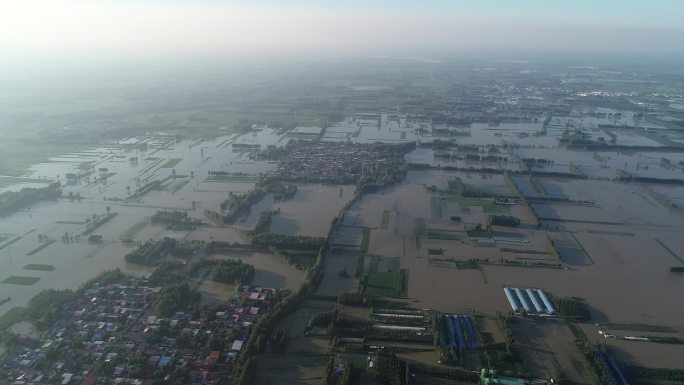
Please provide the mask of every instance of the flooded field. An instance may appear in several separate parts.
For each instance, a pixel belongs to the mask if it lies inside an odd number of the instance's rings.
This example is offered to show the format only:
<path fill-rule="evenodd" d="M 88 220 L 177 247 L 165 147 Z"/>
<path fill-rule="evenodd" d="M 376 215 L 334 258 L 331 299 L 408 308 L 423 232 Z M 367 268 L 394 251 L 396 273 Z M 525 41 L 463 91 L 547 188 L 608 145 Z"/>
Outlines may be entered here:
<path fill-rule="evenodd" d="M 33 295 L 45 288 L 75 288 L 104 270 L 118 268 L 136 274 L 148 274 L 152 269 L 126 264 L 122 257 L 133 249 L 121 243 L 124 238 L 143 242 L 168 236 L 180 239 L 212 240 L 218 239 L 230 242 L 244 242 L 233 228 L 218 228 L 208 224 L 193 231 L 174 231 L 150 224 L 148 218 L 159 210 L 178 210 L 188 212 L 190 217 L 205 221 L 204 209 L 217 210 L 230 192 L 243 193 L 250 190 L 259 176 L 274 168 L 274 163 L 250 160 L 246 151 L 233 150 L 231 136 L 212 140 L 177 141 L 173 139 L 134 138 L 53 158 L 50 162 L 35 165 L 25 177 L 30 183 L 44 185 L 43 181 L 61 181 L 64 197 L 55 201 L 44 201 L 0 219 L 0 280 L 13 276 L 39 278 L 33 285 L 0 284 L 3 295 L 10 296 L 13 300 L 0 306 L 0 314 L 12 307 L 24 305 Z M 91 231 L 103 237 L 102 244 L 88 244 L 86 231 L 95 216 L 103 217 L 107 213 L 117 214 Z M 274 130 L 266 129 L 243 140 L 256 139 L 275 144 L 283 135 Z M 299 283 L 294 272 L 273 278 L 273 284 L 297 287 Z M 24 266 L 31 263 L 53 265 L 54 271 L 24 270 Z M 223 171 L 242 176 L 215 180 L 209 177 L 209 171 Z M 3 191 L 15 191 L 28 185 L 22 181 L 9 186 L 2 184 Z M 260 277 L 266 282 L 271 281 L 264 272 Z M 148 188 L 153 181 L 159 185 Z"/>
<path fill-rule="evenodd" d="M 645 193 L 640 185 L 598 181 L 539 178 L 547 196 L 594 202 L 590 204 L 532 204 L 539 216 L 550 216 L 540 227 L 533 225 L 533 218 L 526 217 L 523 204 L 508 208 L 523 221 L 519 228 L 493 227 L 493 243 L 483 243 L 470 238 L 467 229 L 486 221 L 486 214 L 477 206 L 435 203 L 435 194 L 425 189 L 424 185 L 433 185 L 444 189 L 456 174 L 465 183 L 503 193 L 508 188 L 502 179 L 433 171 L 411 171 L 404 182 L 376 194 L 366 195 L 352 206 L 345 215 L 343 226 L 369 228 L 368 254 L 384 257 L 398 257 L 401 267 L 409 272 L 407 297 L 414 301 L 414 306 L 452 312 L 480 312 L 486 314 L 509 311 L 510 307 L 503 293 L 503 286 L 540 287 L 558 297 L 578 296 L 585 299 L 596 321 L 663 323 L 684 330 L 684 312 L 673 293 L 684 290 L 684 281 L 669 272 L 669 267 L 678 263 L 666 248 L 683 255 L 681 238 L 684 219 L 672 213 Z M 327 294 L 354 289 L 357 279 L 336 277 L 337 271 L 358 265 L 358 253 L 335 251 L 330 261 L 335 267 L 324 279 L 321 289 Z M 472 258 L 489 261 L 473 268 L 460 268 L 458 263 Z M 563 254 L 561 260 L 552 251 L 549 237 L 557 242 Z M 460 215 L 462 223 L 452 223 L 447 218 L 452 215 Z M 430 230 L 444 239 L 430 239 Z M 548 264 L 538 268 L 534 263 Z M 640 286 L 634 282 L 650 282 Z"/>
<path fill-rule="evenodd" d="M 457 150 L 451 151 L 444 151 L 441 156 L 437 157 L 434 150 L 427 148 L 417 148 L 405 155 L 405 160 L 410 163 L 429 165 L 433 167 L 456 167 L 460 169 L 466 169 L 470 168 L 477 169 L 485 168 L 492 169 L 514 171 L 519 171 L 523 169 L 522 165 L 515 159 L 507 149 L 497 149 L 497 153 L 489 154 L 502 159 L 500 160 L 482 160 L 478 161 L 464 159 L 468 154 Z"/>
<path fill-rule="evenodd" d="M 249 215 L 236 223 L 237 226 L 250 229 L 255 226 L 261 213 L 265 211 L 274 211 L 278 213 L 272 218 L 270 232 L 287 235 L 303 235 L 323 237 L 327 235 L 331 221 L 340 214 L 342 208 L 354 197 L 355 186 L 347 185 L 298 184 L 297 192 L 293 198 L 283 201 L 274 201 L 273 195 L 268 195 L 263 199 L 252 206 Z"/>
<path fill-rule="evenodd" d="M 640 336 L 647 335 L 652 336 L 669 337 L 676 336 L 676 333 L 659 333 L 630 330 L 613 330 L 602 325 L 586 324 L 582 324 L 582 331 L 592 340 L 597 339 L 602 343 L 607 345 L 615 360 L 619 362 L 624 362 L 629 365 L 657 368 L 665 368 L 684 369 L 684 362 L 680 359 L 684 353 L 684 345 L 678 344 L 665 344 L 646 341 L 633 341 L 621 339 L 604 338 L 597 332 L 600 330 L 607 331 L 612 334 L 620 337 L 631 336 Z"/>
<path fill-rule="evenodd" d="M 0 193 L 60 180 L 65 195 L 57 200 L 40 202 L 0 219 L 0 291 L 12 300 L 0 305 L 0 313 L 25 303 L 40 290 L 74 288 L 104 270 L 116 268 L 137 275 L 149 274 L 153 269 L 125 263 L 123 256 L 134 249 L 121 240 L 145 241 L 167 237 L 198 241 L 248 242 L 245 230 L 253 229 L 263 212 L 274 212 L 268 232 L 286 235 L 327 236 L 332 219 L 344 214 L 332 237 L 317 295 L 333 298 L 341 293 L 368 291 L 364 275 L 399 277 L 400 287 L 384 292 L 402 298 L 413 307 L 488 317 L 511 311 L 502 287 L 541 288 L 556 297 L 579 297 L 585 300 L 595 323 L 617 322 L 668 325 L 684 333 L 684 310 L 676 293 L 684 292 L 684 280 L 668 270 L 683 264 L 684 252 L 684 190 L 677 185 L 614 182 L 615 176 L 626 175 L 671 179 L 683 176 L 684 156 L 677 153 L 604 151 L 597 153 L 559 148 L 557 141 L 563 133 L 561 120 L 544 127 L 541 123 L 488 125 L 481 123 L 458 129 L 451 154 L 435 156 L 434 149 L 419 147 L 404 156 L 407 162 L 431 165 L 432 169 L 410 170 L 402 181 L 358 198 L 344 213 L 340 212 L 355 195 L 355 185 L 297 183 L 297 192 L 290 199 L 277 201 L 267 194 L 231 225 L 207 221 L 205 210 L 218 211 L 230 193 L 246 194 L 277 165 L 273 161 L 253 160 L 255 150 L 270 145 L 283 145 L 288 139 L 287 130 L 261 127 L 245 135 L 206 140 L 133 138 L 61 156 L 33 167 L 30 173 L 20 178 L 0 178 Z M 563 370 L 574 383 L 583 384 L 586 377 L 576 355 L 569 330 L 558 320 L 521 319 L 512 327 L 519 340 L 522 355 L 534 376 L 545 378 Z M 287 377 L 259 373 L 259 383 L 318 383 L 327 359 L 326 338 L 301 338 L 310 316 L 333 305 L 327 302 L 320 306 L 310 303 L 279 324 L 291 337 L 288 358 L 264 356 L 258 368 L 271 371 L 287 368 Z M 417 141 L 418 123 L 386 113 L 348 119 L 321 131 L 323 140 L 365 143 Z M 278 257 L 265 253 L 236 251 L 209 256 L 214 259 L 238 259 L 255 267 L 253 285 L 296 290 L 305 282 L 305 273 Z M 658 366 L 650 357 L 656 353 L 680 354 L 679 347 L 610 342 L 620 360 L 638 365 Z M 205 223 L 192 230 L 170 230 L 149 220 L 159 210 L 177 210 Z M 228 299 L 237 288 L 207 278 L 197 283 L 205 304 Z M 482 155 L 490 150 L 482 145 L 495 144 L 500 161 L 467 161 L 458 146 L 477 144 Z M 635 132 L 615 130 L 616 143 L 639 145 L 658 143 Z M 442 166 L 510 171 L 510 180 L 506 174 L 440 170 Z M 403 357 L 434 362 L 434 352 L 406 353 Z M 576 122 L 594 135 L 612 137 L 588 121 Z M 494 196 L 516 196 L 519 190 L 528 201 L 501 203 Z M 495 216 L 513 216 L 517 223 L 505 227 Z M 573 178 L 546 177 L 543 172 L 574 174 Z M 102 235 L 102 243 L 88 243 L 87 234 Z M 439 134 L 422 134 L 419 139 L 436 139 Z"/>
<path fill-rule="evenodd" d="M 555 378 L 560 373 L 564 373 L 568 380 L 575 384 L 589 385 L 593 383 L 587 379 L 591 376 L 584 365 L 583 360 L 573 343 L 574 337 L 568 328 L 561 320 L 553 319 L 544 320 L 532 319 L 515 319 L 510 322 L 510 326 L 519 345 L 521 356 L 533 376 L 537 378 Z"/>
<path fill-rule="evenodd" d="M 329 359 L 328 355 L 314 355 L 307 353 L 299 355 L 291 354 L 284 356 L 275 356 L 267 355 L 262 358 L 257 365 L 256 372 L 256 382 L 260 384 L 269 385 L 317 385 L 321 383 L 322 374 Z"/>

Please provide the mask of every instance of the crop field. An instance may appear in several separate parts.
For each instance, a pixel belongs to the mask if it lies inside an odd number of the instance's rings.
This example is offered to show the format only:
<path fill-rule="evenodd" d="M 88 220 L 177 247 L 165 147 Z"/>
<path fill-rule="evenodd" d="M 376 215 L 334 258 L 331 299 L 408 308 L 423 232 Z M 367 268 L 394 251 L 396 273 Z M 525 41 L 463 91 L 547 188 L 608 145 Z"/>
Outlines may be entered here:
<path fill-rule="evenodd" d="M 0 246 L 0 250 L 4 249 L 5 248 L 22 239 L 22 237 L 16 237 L 11 240 L 6 242 L 1 245 Z"/>
<path fill-rule="evenodd" d="M 50 239 L 50 240 L 43 242 L 42 244 L 27 252 L 26 255 L 29 256 L 36 254 L 45 248 L 49 246 L 56 241 L 54 239 Z"/>
<path fill-rule="evenodd" d="M 11 276 L 0 282 L 5 284 L 24 285 L 29 286 L 34 284 L 40 280 L 41 279 L 36 277 L 16 276 Z"/>
<path fill-rule="evenodd" d="M 56 270 L 54 265 L 42 264 L 29 264 L 25 266 L 22 268 L 26 270 L 47 271 L 52 271 Z"/>
<path fill-rule="evenodd" d="M 244 175 L 213 175 L 206 178 L 205 179 L 206 182 L 223 182 L 230 183 L 228 182 L 239 183 L 252 183 L 257 182 L 260 178 L 256 176 Z"/>
<path fill-rule="evenodd" d="M 168 159 L 166 162 L 161 165 L 161 168 L 173 168 L 180 163 L 183 159 L 181 158 L 171 158 L 173 159 Z"/>
<path fill-rule="evenodd" d="M 462 237 L 458 235 L 463 233 L 459 231 L 430 228 L 428 228 L 426 233 L 427 239 L 450 240 L 458 240 Z"/>
<path fill-rule="evenodd" d="M 364 284 L 364 292 L 371 295 L 395 297 L 401 297 L 405 295 L 408 278 L 408 273 L 404 270 L 396 272 L 385 272 L 369 273 L 365 279 Z"/>

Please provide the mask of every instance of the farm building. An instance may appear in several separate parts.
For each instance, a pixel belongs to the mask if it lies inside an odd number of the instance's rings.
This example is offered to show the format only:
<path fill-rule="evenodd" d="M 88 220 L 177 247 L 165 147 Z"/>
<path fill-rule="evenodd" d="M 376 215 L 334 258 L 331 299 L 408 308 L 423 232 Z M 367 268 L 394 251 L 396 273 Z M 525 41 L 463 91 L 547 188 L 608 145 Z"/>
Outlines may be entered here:
<path fill-rule="evenodd" d="M 555 316 L 557 311 L 553 303 L 547 293 L 540 289 L 534 289 L 530 288 L 526 289 L 505 287 L 504 292 L 514 313 L 547 316 Z"/>

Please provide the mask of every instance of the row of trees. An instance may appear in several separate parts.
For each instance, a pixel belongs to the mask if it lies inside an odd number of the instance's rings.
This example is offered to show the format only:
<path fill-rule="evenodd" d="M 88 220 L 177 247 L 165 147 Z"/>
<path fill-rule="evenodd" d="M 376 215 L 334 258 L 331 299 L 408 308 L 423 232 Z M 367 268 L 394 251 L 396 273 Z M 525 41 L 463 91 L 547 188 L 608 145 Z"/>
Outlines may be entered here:
<path fill-rule="evenodd" d="M 173 314 L 177 311 L 192 309 L 193 305 L 200 302 L 201 298 L 201 294 L 189 286 L 187 282 L 184 282 L 177 285 L 168 286 L 163 288 L 160 293 L 155 305 L 155 310 L 160 316 L 167 317 Z"/>
<path fill-rule="evenodd" d="M 130 263 L 152 266 L 156 265 L 163 259 L 168 257 L 189 259 L 200 247 L 199 243 L 189 242 L 182 242 L 172 238 L 166 237 L 160 240 L 151 240 L 144 243 L 134 251 L 125 255 L 125 260 Z"/>
<path fill-rule="evenodd" d="M 45 329 L 59 320 L 62 308 L 67 303 L 74 300 L 75 296 L 74 292 L 70 290 L 63 290 L 47 289 L 42 291 L 29 300 L 25 313 L 26 319 L 32 322 L 34 326 L 40 330 Z"/>
<path fill-rule="evenodd" d="M 581 298 L 577 297 L 563 297 L 559 298 L 553 298 L 559 313 L 563 317 L 575 321 L 585 321 L 591 319 L 591 313 L 585 303 Z"/>
<path fill-rule="evenodd" d="M 503 226 L 510 227 L 518 227 L 521 223 L 520 219 L 514 216 L 504 215 L 490 215 L 489 220 L 490 224 L 493 225 Z"/>
<path fill-rule="evenodd" d="M 160 210 L 151 216 L 151 223 L 153 223 L 165 225 L 172 229 L 183 230 L 191 230 L 203 225 L 201 220 L 190 218 L 187 212 L 179 211 L 172 211 Z"/>
<path fill-rule="evenodd" d="M 273 247 L 277 249 L 298 250 L 319 250 L 325 242 L 325 238 L 300 235 L 295 236 L 269 233 L 261 233 L 253 236 L 251 239 L 253 245 L 264 247 Z"/>
<path fill-rule="evenodd" d="M 254 235 L 267 232 L 270 228 L 273 215 L 278 211 L 265 211 L 261 213 L 253 230 L 249 231 L 249 234 L 253 236 Z"/>
<path fill-rule="evenodd" d="M 295 196 L 298 190 L 297 185 L 292 183 L 287 183 L 276 181 L 268 181 L 262 185 L 263 187 L 268 193 L 273 195 L 275 201 L 281 201 L 291 199 Z"/>
<path fill-rule="evenodd" d="M 10 191 L 0 194 L 0 216 L 8 215 L 16 211 L 24 208 L 36 202 L 43 200 L 59 198 L 62 194 L 59 182 L 55 182 L 44 188 L 37 189 L 33 188 L 24 188 L 19 191 L 14 192 Z"/>
<path fill-rule="evenodd" d="M 220 260 L 213 271 L 213 281 L 231 284 L 244 285 L 250 282 L 254 276 L 254 268 L 252 265 L 246 264 L 239 260 Z"/>
<path fill-rule="evenodd" d="M 161 189 L 161 184 L 162 184 L 160 180 L 154 180 L 147 183 L 141 187 L 137 189 L 134 193 L 130 195 L 127 199 L 133 199 L 142 197 L 149 192 L 153 190 L 157 190 Z"/>

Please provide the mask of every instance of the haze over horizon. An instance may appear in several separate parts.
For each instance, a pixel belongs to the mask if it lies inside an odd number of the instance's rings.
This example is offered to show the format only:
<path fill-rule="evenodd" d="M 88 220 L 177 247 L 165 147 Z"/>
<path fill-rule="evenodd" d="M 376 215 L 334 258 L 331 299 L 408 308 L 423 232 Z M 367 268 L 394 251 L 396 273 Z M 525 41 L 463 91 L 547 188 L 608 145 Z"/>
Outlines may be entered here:
<path fill-rule="evenodd" d="M 466 1 L 377 1 L 371 2 L 293 1 L 286 6 L 276 1 L 169 1 L 146 0 L 140 1 L 77 0 L 57 3 L 43 0 L 29 0 L 20 2 L 4 1 L 0 15 L 0 61 L 20 67 L 48 59 L 55 63 L 72 60 L 156 60 L 166 58 L 233 58 L 246 55 L 293 56 L 307 54 L 348 55 L 397 55 L 446 54 L 480 52 L 511 54 L 523 52 L 546 52 L 558 54 L 595 54 L 680 56 L 684 30 L 680 21 L 684 16 L 684 3 L 666 0 L 652 1 L 648 7 L 637 1 L 603 1 L 599 3 L 585 0 L 565 3 L 532 0 L 511 2 L 500 0 L 484 2 Z"/>

